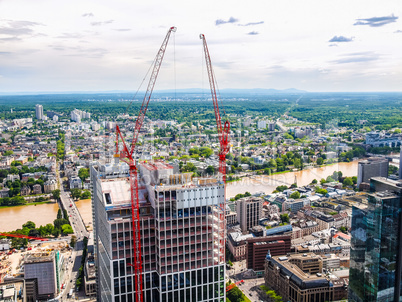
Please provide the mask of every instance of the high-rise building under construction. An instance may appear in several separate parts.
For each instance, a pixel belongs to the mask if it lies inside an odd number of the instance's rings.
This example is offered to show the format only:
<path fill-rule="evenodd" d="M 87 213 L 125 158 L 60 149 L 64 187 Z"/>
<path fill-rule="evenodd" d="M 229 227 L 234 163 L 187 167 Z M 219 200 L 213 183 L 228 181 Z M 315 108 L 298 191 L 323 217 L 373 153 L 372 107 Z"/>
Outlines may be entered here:
<path fill-rule="evenodd" d="M 139 172 L 139 191 L 141 242 L 143 281 L 143 301 L 225 301 L 225 222 L 224 213 L 220 207 L 224 202 L 224 184 L 214 179 L 192 178 L 190 173 L 174 174 L 174 168 L 163 162 L 144 162 L 138 164 Z M 131 201 L 129 175 L 129 168 L 127 164 L 116 161 L 112 164 L 96 165 L 91 166 L 91 178 L 93 189 L 93 214 L 97 275 L 97 301 L 122 302 L 135 301 L 134 270 L 132 266 L 133 256 Z"/>

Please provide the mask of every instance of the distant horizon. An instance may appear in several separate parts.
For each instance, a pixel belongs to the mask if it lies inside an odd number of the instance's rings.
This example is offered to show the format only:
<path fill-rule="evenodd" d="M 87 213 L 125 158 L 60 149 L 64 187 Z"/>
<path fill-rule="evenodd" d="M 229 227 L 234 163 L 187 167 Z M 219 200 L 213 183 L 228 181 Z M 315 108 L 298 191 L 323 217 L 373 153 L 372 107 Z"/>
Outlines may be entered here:
<path fill-rule="evenodd" d="M 229 93 L 235 93 L 242 94 L 240 93 L 279 94 L 287 94 L 320 93 L 334 93 L 332 94 L 347 93 L 402 93 L 402 89 L 401 91 L 310 91 L 293 88 L 280 89 L 272 88 L 227 88 L 219 90 L 222 94 Z M 36 95 L 68 94 L 100 94 L 98 93 L 117 94 L 121 93 L 128 94 L 135 94 L 137 91 L 131 90 L 78 90 L 54 91 L 48 90 L 50 91 L 10 91 L 0 92 L 0 96 Z M 211 89 L 207 88 L 185 88 L 181 89 L 168 89 L 154 90 L 152 94 L 173 93 L 209 93 Z M 145 91 L 141 90 L 137 93 L 140 94 L 145 93 Z"/>

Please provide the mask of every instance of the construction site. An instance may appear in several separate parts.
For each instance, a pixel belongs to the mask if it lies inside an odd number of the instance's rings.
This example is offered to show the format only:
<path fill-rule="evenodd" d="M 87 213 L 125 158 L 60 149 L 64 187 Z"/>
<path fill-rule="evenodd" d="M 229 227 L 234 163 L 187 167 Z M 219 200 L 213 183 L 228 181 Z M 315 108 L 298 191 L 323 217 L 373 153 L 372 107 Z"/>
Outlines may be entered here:
<path fill-rule="evenodd" d="M 66 264 L 64 260 L 70 258 L 72 254 L 72 250 L 65 241 L 56 241 L 52 242 L 46 242 L 34 244 L 28 244 L 27 249 L 17 250 L 16 249 L 0 252 L 0 283 L 11 284 L 14 279 L 17 285 L 23 280 L 31 278 L 28 267 L 34 267 L 38 272 L 33 274 L 36 275 L 44 270 L 43 269 L 43 263 L 51 263 L 50 267 L 54 268 L 55 274 L 47 282 L 54 283 L 54 287 L 52 289 L 53 294 L 57 294 L 62 289 L 63 285 L 67 280 L 63 279 L 66 268 Z M 24 295 L 22 285 L 20 290 L 18 290 L 20 296 Z M 49 267 L 43 271 L 48 272 L 49 272 Z"/>

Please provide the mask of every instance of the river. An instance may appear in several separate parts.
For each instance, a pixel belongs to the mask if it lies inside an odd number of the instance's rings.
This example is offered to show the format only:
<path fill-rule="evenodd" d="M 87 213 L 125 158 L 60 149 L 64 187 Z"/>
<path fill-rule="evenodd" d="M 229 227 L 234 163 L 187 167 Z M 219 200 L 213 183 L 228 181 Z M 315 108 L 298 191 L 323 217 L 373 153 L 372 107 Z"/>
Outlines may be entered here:
<path fill-rule="evenodd" d="M 10 207 L 0 208 L 0 232 L 6 232 L 15 230 L 19 228 L 22 228 L 22 224 L 28 221 L 33 221 L 37 227 L 51 223 L 57 218 L 57 214 L 59 207 L 57 203 L 51 203 L 47 204 L 30 205 Z"/>
<path fill-rule="evenodd" d="M 230 198 L 240 193 L 244 193 L 247 191 L 251 193 L 262 192 L 266 194 L 272 193 L 278 185 L 285 185 L 289 186 L 297 181 L 297 186 L 302 186 L 310 184 L 314 178 L 319 182 L 321 178 L 327 178 L 328 176 L 333 174 L 334 171 L 342 171 L 343 176 L 357 176 L 358 161 L 354 161 L 347 163 L 339 163 L 318 168 L 313 168 L 295 172 L 290 172 L 268 176 L 267 175 L 247 177 L 241 179 L 240 181 L 228 183 L 226 191 L 226 197 Z"/>
<path fill-rule="evenodd" d="M 317 181 L 330 175 L 335 171 L 342 171 L 343 176 L 357 176 L 357 171 L 358 161 L 346 163 L 339 163 L 318 168 L 314 168 L 296 172 L 290 172 L 268 176 L 255 176 L 242 178 L 240 181 L 228 183 L 226 192 L 227 198 L 233 197 L 237 194 L 246 192 L 247 191 L 251 193 L 262 192 L 269 195 L 278 185 L 285 185 L 289 186 L 295 182 L 296 176 L 297 185 L 301 186 L 309 184 L 313 179 L 317 179 Z M 24 206 L 4 208 L 0 208 L 0 232 L 5 231 L 9 231 L 21 228 L 22 224 L 29 220 L 35 222 L 37 226 L 52 223 L 56 216 L 59 208 L 57 204 L 43 204 L 35 206 Z M 86 226 L 92 226 L 92 216 L 91 199 L 76 201 L 76 205 L 84 221 Z"/>

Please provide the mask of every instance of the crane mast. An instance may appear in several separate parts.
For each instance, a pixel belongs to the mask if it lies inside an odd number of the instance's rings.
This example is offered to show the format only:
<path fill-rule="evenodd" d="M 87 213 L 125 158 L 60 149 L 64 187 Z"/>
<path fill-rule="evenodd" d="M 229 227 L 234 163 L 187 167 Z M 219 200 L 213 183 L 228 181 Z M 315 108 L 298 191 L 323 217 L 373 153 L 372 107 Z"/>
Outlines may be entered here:
<path fill-rule="evenodd" d="M 114 156 L 118 157 L 129 165 L 130 194 L 131 194 L 132 223 L 133 241 L 133 263 L 130 265 L 134 268 L 135 286 L 134 284 L 136 302 L 143 302 L 142 266 L 141 238 L 140 227 L 139 205 L 138 182 L 138 172 L 136 163 L 133 158 L 133 154 L 136 148 L 138 138 L 145 116 L 152 93 L 160 68 L 165 52 L 171 33 L 176 31 L 176 27 L 171 27 L 168 32 L 155 58 L 153 68 L 147 88 L 135 125 L 130 150 L 127 146 L 118 125 L 116 125 L 116 152 Z M 123 150 L 119 153 L 119 137 L 122 141 L 123 145 Z"/>
<path fill-rule="evenodd" d="M 226 183 L 226 156 L 229 151 L 229 140 L 230 124 L 227 119 L 222 127 L 222 123 L 219 108 L 217 95 L 216 90 L 216 81 L 214 75 L 210 56 L 205 37 L 203 34 L 200 34 L 200 39 L 202 39 L 208 75 L 211 93 L 213 102 L 216 121 L 220 145 L 219 160 L 219 172 L 222 176 L 223 182 Z"/>
<path fill-rule="evenodd" d="M 213 102 L 216 121 L 219 140 L 220 145 L 219 158 L 219 172 L 222 176 L 222 179 L 224 187 L 224 195 L 223 202 L 219 204 L 219 207 L 217 207 L 217 217 L 220 222 L 218 227 L 215 231 L 219 234 L 223 235 L 217 243 L 219 244 L 219 257 L 220 261 L 225 262 L 225 249 L 226 227 L 225 211 L 226 191 L 226 156 L 229 151 L 229 138 L 230 124 L 227 119 L 222 127 L 222 122 L 219 109 L 217 93 L 216 92 L 216 80 L 215 80 L 211 61 L 205 37 L 202 33 L 199 38 L 203 40 L 203 45 L 210 86 L 211 93 Z"/>

